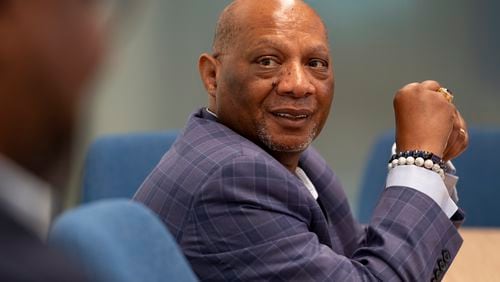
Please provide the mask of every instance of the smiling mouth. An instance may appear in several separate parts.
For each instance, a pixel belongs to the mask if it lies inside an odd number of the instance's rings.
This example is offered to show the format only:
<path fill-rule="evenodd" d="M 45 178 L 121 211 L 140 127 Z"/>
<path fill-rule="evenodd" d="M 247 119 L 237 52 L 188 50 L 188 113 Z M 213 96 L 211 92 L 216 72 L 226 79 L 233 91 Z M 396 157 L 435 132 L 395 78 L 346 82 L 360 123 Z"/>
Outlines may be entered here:
<path fill-rule="evenodd" d="M 299 114 L 287 113 L 278 112 L 274 113 L 271 113 L 275 116 L 282 118 L 290 119 L 293 120 L 297 120 L 306 119 L 310 116 L 307 114 Z"/>
<path fill-rule="evenodd" d="M 314 112 L 308 109 L 285 108 L 284 108 L 280 108 L 282 109 L 275 109 L 270 111 L 271 114 L 281 119 L 284 119 L 292 121 L 298 121 L 307 119 L 311 117 L 313 113 Z"/>

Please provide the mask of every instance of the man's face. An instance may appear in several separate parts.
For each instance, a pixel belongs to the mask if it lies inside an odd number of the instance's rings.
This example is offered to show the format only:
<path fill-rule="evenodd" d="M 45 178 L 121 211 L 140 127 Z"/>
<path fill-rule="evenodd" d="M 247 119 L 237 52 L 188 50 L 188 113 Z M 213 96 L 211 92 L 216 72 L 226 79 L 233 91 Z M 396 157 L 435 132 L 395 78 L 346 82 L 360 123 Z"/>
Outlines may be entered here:
<path fill-rule="evenodd" d="M 221 122 L 252 141 L 263 145 L 273 152 L 302 152 L 320 132 L 328 116 L 333 96 L 334 79 L 332 64 L 325 29 L 319 18 L 314 14 L 295 9 L 280 8 L 274 11 L 269 18 L 254 12 L 243 21 L 248 22 L 225 52 L 219 55 L 220 67 L 217 80 L 216 111 Z"/>

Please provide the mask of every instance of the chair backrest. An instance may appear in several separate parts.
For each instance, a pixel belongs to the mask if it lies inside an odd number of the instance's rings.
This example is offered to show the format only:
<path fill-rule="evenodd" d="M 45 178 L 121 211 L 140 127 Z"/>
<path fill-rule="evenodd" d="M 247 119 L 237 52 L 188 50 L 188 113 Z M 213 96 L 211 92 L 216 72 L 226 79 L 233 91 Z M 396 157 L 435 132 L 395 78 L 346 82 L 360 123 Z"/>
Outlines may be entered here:
<path fill-rule="evenodd" d="M 69 211 L 57 218 L 51 230 L 49 237 L 49 244 L 59 249 L 69 257 L 79 262 L 90 281 L 102 282 L 169 281 L 197 281 L 196 277 L 190 268 L 188 263 L 180 251 L 175 241 L 157 216 L 145 206 L 127 199 L 111 199 L 88 204 Z"/>
<path fill-rule="evenodd" d="M 178 135 L 176 131 L 169 132 L 160 132 L 111 135 L 98 138 L 91 146 L 87 154 L 83 170 L 82 202 L 84 203 L 101 199 L 110 198 L 131 198 L 142 183 L 172 144 Z"/>
<path fill-rule="evenodd" d="M 458 172 L 460 179 L 458 183 L 459 205 L 466 213 L 465 226 L 500 226 L 500 205 L 498 201 L 500 197 L 500 161 L 500 129 L 489 129 L 471 128 L 469 132 L 470 140 L 468 150 L 455 160 L 453 162 Z M 389 132 L 380 136 L 373 147 L 371 155 L 368 160 L 361 186 L 358 207 L 358 217 L 361 222 L 365 223 L 369 221 L 373 210 L 385 185 L 385 180 L 387 173 L 387 166 L 386 162 L 389 158 L 391 146 L 394 141 L 394 132 Z"/>
<path fill-rule="evenodd" d="M 395 139 L 394 131 L 387 132 L 378 137 L 371 149 L 370 154 L 367 160 L 363 175 L 361 186 L 359 190 L 358 203 L 358 210 L 357 217 L 361 223 L 368 223 L 371 217 L 373 211 L 384 188 L 387 174 L 387 162 L 390 156 L 392 145 Z"/>

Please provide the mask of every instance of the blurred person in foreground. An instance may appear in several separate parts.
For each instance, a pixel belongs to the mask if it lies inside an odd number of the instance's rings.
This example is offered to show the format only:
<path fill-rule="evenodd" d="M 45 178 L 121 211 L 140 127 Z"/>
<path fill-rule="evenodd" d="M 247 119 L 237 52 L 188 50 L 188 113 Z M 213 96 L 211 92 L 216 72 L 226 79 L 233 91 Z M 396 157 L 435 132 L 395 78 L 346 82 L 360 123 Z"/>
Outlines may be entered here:
<path fill-rule="evenodd" d="M 468 138 L 465 123 L 451 101 L 452 95 L 436 81 L 407 84 L 394 97 L 397 152 L 391 159 L 386 188 L 368 226 L 363 227 L 353 219 L 347 199 L 338 179 L 322 157 L 309 145 L 319 134 L 328 116 L 334 93 L 334 74 L 326 28 L 316 12 L 302 1 L 286 0 L 238 0 L 229 5 L 222 13 L 218 22 L 212 54 L 202 54 L 199 60 L 201 78 L 208 93 L 208 106 L 192 114 L 184 130 L 135 195 L 136 200 L 144 203 L 158 213 L 180 245 L 200 279 L 210 281 L 433 281 L 441 279 L 457 253 L 462 241 L 457 229 L 464 217 L 454 201 L 456 178 L 452 175 L 453 169 L 445 161 L 455 158 L 467 148 Z M 382 158 L 376 166 L 388 162 Z"/>
<path fill-rule="evenodd" d="M 78 270 L 59 254 L 45 245 L 44 241 L 53 213 L 53 208 L 64 192 L 61 188 L 66 182 L 66 175 L 74 128 L 87 83 L 93 77 L 105 51 L 106 32 L 98 1 L 74 0 L 0 0 L 0 281 L 82 281 Z"/>

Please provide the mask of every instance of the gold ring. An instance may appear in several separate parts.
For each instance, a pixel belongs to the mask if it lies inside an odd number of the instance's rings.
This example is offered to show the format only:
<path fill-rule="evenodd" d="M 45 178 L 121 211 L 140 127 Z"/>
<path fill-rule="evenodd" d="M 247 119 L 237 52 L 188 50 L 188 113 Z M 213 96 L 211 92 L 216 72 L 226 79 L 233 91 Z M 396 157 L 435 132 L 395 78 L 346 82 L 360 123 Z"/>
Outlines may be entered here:
<path fill-rule="evenodd" d="M 451 91 L 446 88 L 440 87 L 437 91 L 437 92 L 442 93 L 446 100 L 451 103 L 452 102 L 454 97 L 451 92 Z"/>

